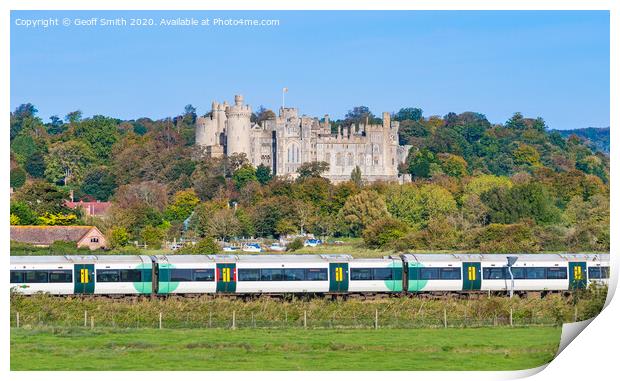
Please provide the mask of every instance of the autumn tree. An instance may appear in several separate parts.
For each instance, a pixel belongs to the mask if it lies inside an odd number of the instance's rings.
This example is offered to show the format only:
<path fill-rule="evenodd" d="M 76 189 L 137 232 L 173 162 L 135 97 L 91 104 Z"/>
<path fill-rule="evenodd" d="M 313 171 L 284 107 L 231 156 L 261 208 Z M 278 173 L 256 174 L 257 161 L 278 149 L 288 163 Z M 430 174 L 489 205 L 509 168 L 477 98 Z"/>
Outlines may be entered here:
<path fill-rule="evenodd" d="M 351 234 L 358 237 L 364 229 L 372 223 L 382 218 L 390 217 L 384 200 L 377 192 L 364 190 L 348 199 L 340 212 L 342 217 L 346 223 Z"/>

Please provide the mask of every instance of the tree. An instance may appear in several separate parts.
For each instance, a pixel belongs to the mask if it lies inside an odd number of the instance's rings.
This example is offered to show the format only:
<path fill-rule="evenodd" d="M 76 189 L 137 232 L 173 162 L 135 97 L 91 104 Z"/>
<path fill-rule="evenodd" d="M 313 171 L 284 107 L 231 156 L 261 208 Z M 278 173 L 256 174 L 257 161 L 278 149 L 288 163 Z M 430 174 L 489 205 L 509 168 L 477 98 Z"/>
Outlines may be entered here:
<path fill-rule="evenodd" d="M 107 167 L 103 166 L 99 166 L 91 169 L 87 172 L 80 187 L 80 191 L 100 201 L 107 201 L 114 193 L 117 186 L 115 180 L 115 178 Z"/>
<path fill-rule="evenodd" d="M 276 118 L 276 113 L 271 110 L 267 109 L 261 105 L 256 112 L 252 114 L 252 116 L 251 121 L 255 123 L 260 124 L 264 121 L 267 120 L 271 120 Z"/>
<path fill-rule="evenodd" d="M 38 111 L 33 104 L 28 103 L 26 104 L 22 104 L 16 108 L 14 112 L 10 116 L 10 139 L 13 140 L 21 131 L 34 131 L 35 133 L 42 128 L 42 121 L 35 115 Z"/>
<path fill-rule="evenodd" d="M 10 186 L 15 189 L 17 189 L 21 187 L 25 184 L 26 180 L 26 173 L 22 168 L 18 167 L 10 170 Z"/>
<path fill-rule="evenodd" d="M 432 218 L 448 215 L 457 211 L 457 205 L 451 193 L 443 187 L 433 184 L 430 184 L 419 187 L 412 185 L 406 185 L 395 187 L 389 190 L 386 196 L 388 211 L 395 217 L 407 223 L 413 227 L 424 228 Z"/>
<path fill-rule="evenodd" d="M 363 190 L 363 191 L 349 198 L 344 205 L 341 211 L 341 214 L 348 227 L 350 232 L 355 236 L 359 236 L 364 229 L 372 223 L 379 219 L 389 217 L 389 213 L 386 206 L 385 202 L 381 196 L 375 191 Z"/>
<path fill-rule="evenodd" d="M 271 169 L 263 164 L 260 164 L 256 169 L 256 178 L 261 185 L 266 185 L 272 178 Z"/>
<path fill-rule="evenodd" d="M 126 246 L 129 242 L 130 238 L 129 233 L 124 227 L 119 226 L 115 226 L 110 229 L 107 235 L 109 244 L 111 248 L 120 248 Z"/>
<path fill-rule="evenodd" d="M 10 203 L 11 225 L 32 225 L 36 223 L 36 213 L 31 209 L 27 203 L 18 201 L 14 201 Z M 12 219 L 15 215 L 16 220 Z"/>
<path fill-rule="evenodd" d="M 61 213 L 69 213 L 71 210 L 64 205 L 68 197 L 68 192 L 60 190 L 54 185 L 41 180 L 36 180 L 26 184 L 17 191 L 13 198 L 15 202 L 21 202 L 27 205 L 36 214 L 41 215 L 48 213 L 54 214 Z M 24 218 L 18 214 L 24 223 Z"/>
<path fill-rule="evenodd" d="M 400 121 L 410 120 L 411 121 L 418 121 L 423 118 L 422 117 L 423 112 L 422 109 L 409 107 L 410 108 L 402 108 L 399 110 L 395 116 L 395 120 Z"/>
<path fill-rule="evenodd" d="M 76 214 L 72 213 L 65 214 L 61 213 L 51 214 L 53 213 L 45 213 L 45 214 L 37 218 L 37 225 L 57 226 L 55 225 L 61 226 L 74 225 L 78 222 L 78 218 Z"/>
<path fill-rule="evenodd" d="M 461 178 L 467 175 L 467 162 L 460 156 L 447 153 L 441 153 L 436 157 L 438 157 L 442 170 L 446 175 L 454 177 Z"/>
<path fill-rule="evenodd" d="M 373 249 L 386 248 L 393 245 L 405 236 L 409 232 L 409 227 L 401 221 L 390 217 L 375 221 L 363 230 L 362 237 L 366 246 Z"/>
<path fill-rule="evenodd" d="M 50 147 L 49 153 L 45 157 L 45 175 L 48 180 L 55 183 L 61 182 L 65 185 L 70 182 L 81 182 L 85 173 L 89 166 L 93 164 L 95 160 L 95 155 L 89 146 L 78 140 L 72 140 L 72 141 L 56 143 Z"/>
<path fill-rule="evenodd" d="M 321 175 L 329 170 L 329 163 L 322 161 L 311 161 L 313 162 L 308 162 L 301 164 L 298 168 L 297 172 L 299 175 L 298 179 L 303 180 L 309 178 L 314 178 L 321 177 Z"/>
<path fill-rule="evenodd" d="M 168 202 L 168 197 L 166 187 L 165 185 L 151 181 L 141 182 L 142 183 L 122 185 L 118 188 L 113 198 L 113 200 L 119 208 L 126 209 L 130 209 L 134 207 L 145 207 L 152 208 L 159 212 L 163 211 Z"/>
<path fill-rule="evenodd" d="M 375 117 L 374 115 L 367 106 L 358 106 L 348 111 L 349 112 L 345 115 L 345 119 L 343 125 L 347 127 L 353 124 L 366 124 L 366 122 L 373 123 L 375 122 Z"/>
<path fill-rule="evenodd" d="M 148 225 L 144 228 L 141 233 L 141 237 L 145 244 L 149 247 L 153 249 L 159 249 L 161 248 L 164 237 L 162 230 L 157 227 Z"/>
<path fill-rule="evenodd" d="M 351 180 L 356 186 L 361 187 L 363 184 L 362 177 L 362 173 L 360 168 L 356 164 L 356 166 L 351 173 Z"/>
<path fill-rule="evenodd" d="M 217 237 L 221 240 L 225 241 L 233 237 L 239 236 L 241 226 L 235 215 L 235 212 L 229 208 L 221 209 L 214 212 L 207 224 L 208 228 L 207 227 L 208 236 Z"/>
<path fill-rule="evenodd" d="M 512 152 L 515 164 L 520 165 L 531 166 L 536 167 L 541 166 L 540 159 L 540 154 L 536 148 L 532 146 L 525 144 L 521 144 Z"/>
<path fill-rule="evenodd" d="M 498 223 L 511 224 L 521 220 L 530 218 L 541 224 L 551 224 L 559 221 L 560 217 L 560 213 L 546 187 L 539 183 L 528 183 L 516 185 L 510 189 L 504 188 L 495 188 L 482 194 L 480 198 L 489 209 L 489 216 L 492 223 Z"/>
<path fill-rule="evenodd" d="M 235 171 L 232 177 L 233 182 L 238 189 L 243 189 L 248 183 L 253 181 L 257 181 L 256 171 L 253 166 L 249 164 L 245 164 L 240 168 Z"/>
<path fill-rule="evenodd" d="M 87 143 L 91 147 L 92 151 L 98 160 L 104 162 L 108 160 L 111 153 L 112 147 L 119 139 L 118 125 L 117 120 L 99 115 L 97 115 L 92 118 L 84 120 L 77 124 L 74 130 L 76 136 Z"/>
<path fill-rule="evenodd" d="M 427 149 L 423 149 L 416 152 L 410 152 L 407 160 L 408 162 L 408 169 L 410 174 L 415 177 L 424 178 L 428 178 L 432 175 L 434 170 L 439 167 L 438 162 L 434 154 Z"/>
<path fill-rule="evenodd" d="M 78 110 L 71 112 L 66 115 L 65 118 L 66 121 L 71 124 L 75 124 L 82 120 L 82 111 Z"/>
<path fill-rule="evenodd" d="M 47 132 L 51 135 L 58 135 L 64 132 L 65 131 L 65 127 L 62 121 L 57 115 L 54 115 L 49 118 L 50 122 L 47 126 Z"/>
<path fill-rule="evenodd" d="M 167 219 L 171 221 L 184 221 L 190 216 L 196 206 L 201 202 L 193 188 L 176 192 L 170 204 L 166 208 L 164 214 Z"/>

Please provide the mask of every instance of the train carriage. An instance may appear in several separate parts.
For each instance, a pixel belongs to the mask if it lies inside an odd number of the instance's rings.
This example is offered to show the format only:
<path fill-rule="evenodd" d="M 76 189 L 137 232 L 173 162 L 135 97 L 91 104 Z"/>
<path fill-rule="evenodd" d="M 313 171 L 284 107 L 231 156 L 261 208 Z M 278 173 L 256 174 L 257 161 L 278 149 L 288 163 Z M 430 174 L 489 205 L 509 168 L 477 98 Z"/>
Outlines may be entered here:
<path fill-rule="evenodd" d="M 11 256 L 10 263 L 10 288 L 16 292 L 28 295 L 40 292 L 47 292 L 52 294 L 65 295 L 69 295 L 74 293 L 74 289 L 73 274 L 74 266 L 73 262 L 66 257 L 62 256 L 47 256 L 43 257 L 27 256 L 17 257 Z"/>
<path fill-rule="evenodd" d="M 349 262 L 349 284 L 348 291 L 353 293 L 358 292 L 362 293 L 367 292 L 383 293 L 388 292 L 399 292 L 403 290 L 403 281 L 402 260 L 398 258 L 389 257 L 380 259 L 354 259 Z"/>
<path fill-rule="evenodd" d="M 158 294 L 183 294 L 212 293 L 216 293 L 216 263 L 214 256 L 196 255 L 163 255 L 153 257 L 157 266 L 156 279 L 157 277 L 157 287 L 155 291 Z"/>
<path fill-rule="evenodd" d="M 236 293 L 242 294 L 253 293 L 328 293 L 332 288 L 330 282 L 331 275 L 342 280 L 336 283 L 344 283 L 344 277 L 348 277 L 348 272 L 343 264 L 335 270 L 333 263 L 343 263 L 350 259 L 345 257 L 333 258 L 329 256 L 313 255 L 257 255 L 255 256 L 238 256 L 236 262 L 237 266 L 236 270 L 237 276 Z"/>
<path fill-rule="evenodd" d="M 405 281 L 405 288 L 411 292 L 436 292 L 459 291 L 466 289 L 479 289 L 479 285 L 474 287 L 464 286 L 463 275 L 463 259 L 473 263 L 479 263 L 480 256 L 468 256 L 464 259 L 452 254 L 407 254 L 402 256 L 404 269 L 406 274 Z M 473 266 L 474 271 L 469 270 L 469 277 L 476 285 L 479 275 L 478 266 Z"/>

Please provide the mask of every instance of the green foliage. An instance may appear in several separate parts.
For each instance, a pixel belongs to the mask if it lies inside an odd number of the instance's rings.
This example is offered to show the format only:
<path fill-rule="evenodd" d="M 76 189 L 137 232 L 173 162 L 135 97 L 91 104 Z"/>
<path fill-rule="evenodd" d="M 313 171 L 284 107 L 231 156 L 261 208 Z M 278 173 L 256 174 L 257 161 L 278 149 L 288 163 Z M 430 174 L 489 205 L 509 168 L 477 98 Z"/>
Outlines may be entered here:
<path fill-rule="evenodd" d="M 525 144 L 520 144 L 513 152 L 513 156 L 515 164 L 519 165 L 530 166 L 534 167 L 541 166 L 540 159 L 540 154 L 535 147 Z"/>
<path fill-rule="evenodd" d="M 220 246 L 210 237 L 206 237 L 198 242 L 194 245 L 189 244 L 185 246 L 178 250 L 178 254 L 218 254 L 221 250 Z"/>
<path fill-rule="evenodd" d="M 12 226 L 16 225 L 20 225 L 21 223 L 21 222 L 20 218 L 16 215 L 12 213 L 10 215 L 10 225 Z"/>
<path fill-rule="evenodd" d="M 401 221 L 393 218 L 384 218 L 374 222 L 364 229 L 362 236 L 364 243 L 367 247 L 375 249 L 378 248 L 385 248 L 393 246 L 408 233 L 409 227 Z"/>
<path fill-rule="evenodd" d="M 164 214 L 167 219 L 171 221 L 183 221 L 188 218 L 200 201 L 196 193 L 192 188 L 191 189 L 179 191 L 174 195 L 171 203 L 166 208 Z"/>
<path fill-rule="evenodd" d="M 292 252 L 293 252 L 300 249 L 304 247 L 304 243 L 302 239 L 300 238 L 295 238 L 295 239 L 287 244 L 286 249 L 287 251 Z"/>
<path fill-rule="evenodd" d="M 237 188 L 237 189 L 241 189 L 245 187 L 248 183 L 253 181 L 257 181 L 256 171 L 252 165 L 247 164 L 242 166 L 242 167 L 235 171 L 232 177 L 233 182 Z"/>
<path fill-rule="evenodd" d="M 267 166 L 260 164 L 256 169 L 256 180 L 262 185 L 266 185 L 272 178 L 271 169 Z"/>
<path fill-rule="evenodd" d="M 441 186 L 432 184 L 420 186 L 409 185 L 391 188 L 386 195 L 388 211 L 395 217 L 414 227 L 422 227 L 426 226 L 429 220 L 437 216 L 450 214 L 457 210 L 457 205 L 451 193 Z"/>
<path fill-rule="evenodd" d="M 40 225 L 52 226 L 59 225 L 59 226 L 74 225 L 79 221 L 76 215 L 72 213 L 68 214 L 59 213 L 53 214 L 49 213 L 45 213 L 45 214 L 37 218 L 37 224 Z"/>
<path fill-rule="evenodd" d="M 111 118 L 106 117 L 99 115 L 97 115 L 92 118 L 83 120 L 76 125 L 74 131 L 75 136 L 88 144 L 97 160 L 106 162 L 108 159 L 114 144 L 119 138 L 118 125 L 117 121 Z"/>
<path fill-rule="evenodd" d="M 10 204 L 11 222 L 12 225 L 31 225 L 35 224 L 37 218 L 36 214 L 29 206 L 26 202 L 14 201 Z M 13 215 L 17 219 L 15 220 L 13 219 Z M 12 223 L 16 221 L 18 223 Z"/>
<path fill-rule="evenodd" d="M 361 169 L 356 165 L 351 174 L 351 180 L 357 187 L 361 187 L 363 185 L 362 174 Z"/>
<path fill-rule="evenodd" d="M 467 162 L 460 156 L 446 153 L 438 154 L 438 158 L 442 170 L 446 175 L 454 177 L 461 178 L 467 175 Z"/>
<path fill-rule="evenodd" d="M 85 175 L 84 179 L 80 187 L 81 192 L 92 197 L 97 200 L 102 201 L 108 201 L 113 194 L 117 186 L 115 178 L 108 168 L 109 167 L 101 166 L 90 169 Z"/>
<path fill-rule="evenodd" d="M 414 177 L 421 178 L 427 178 L 431 177 L 434 168 L 437 168 L 438 162 L 434 154 L 427 149 L 423 149 L 416 152 L 412 149 L 407 160 L 409 173 Z M 436 167 L 432 167 L 434 163 Z"/>
<path fill-rule="evenodd" d="M 45 157 L 45 175 L 48 180 L 54 183 L 77 183 L 81 182 L 88 167 L 94 163 L 96 159 L 93 150 L 86 144 L 79 140 L 72 140 L 72 141 L 56 143 L 50 147 L 48 154 Z"/>
<path fill-rule="evenodd" d="M 10 170 L 10 186 L 14 188 L 15 189 L 17 189 L 21 187 L 25 184 L 26 180 L 26 173 L 22 168 L 18 167 Z"/>
<path fill-rule="evenodd" d="M 313 162 L 302 163 L 299 167 L 297 171 L 300 180 L 304 180 L 308 178 L 314 178 L 321 177 L 321 175 L 329 170 L 329 163 L 322 161 L 311 161 Z"/>
<path fill-rule="evenodd" d="M 161 248 L 163 239 L 164 239 L 164 234 L 160 228 L 153 226 L 149 225 L 142 229 L 141 237 L 144 243 L 149 247 L 155 249 Z"/>
<path fill-rule="evenodd" d="M 59 189 L 55 186 L 46 182 L 40 180 L 36 180 L 28 183 L 22 187 L 14 194 L 14 202 L 21 202 L 27 205 L 35 214 L 42 215 L 46 213 L 56 214 L 57 213 L 68 213 L 71 211 L 63 205 L 68 198 L 68 192 Z M 16 213 L 22 219 L 22 223 L 25 223 L 22 216 Z"/>
<path fill-rule="evenodd" d="M 107 235 L 108 241 L 110 248 L 115 249 L 123 247 L 129 244 L 130 238 L 129 232 L 123 227 L 119 226 L 113 226 L 109 231 Z"/>
<path fill-rule="evenodd" d="M 495 188 L 486 192 L 481 195 L 481 199 L 489 209 L 490 222 L 497 223 L 511 224 L 524 219 L 532 219 L 540 224 L 549 224 L 559 222 L 560 216 L 559 210 L 555 205 L 554 200 L 544 185 L 537 183 L 528 183 L 515 186 L 511 188 Z"/>
<path fill-rule="evenodd" d="M 475 230 L 471 232 L 471 241 L 470 246 L 477 248 L 484 253 L 535 253 L 541 249 L 530 225 L 526 224 L 513 224 L 509 225 L 495 224 L 491 224 L 486 227 Z"/>
<path fill-rule="evenodd" d="M 359 236 L 366 227 L 378 220 L 390 216 L 386 204 L 382 197 L 375 191 L 365 190 L 355 195 L 350 197 L 346 202 L 340 212 L 347 226 L 349 233 L 355 236 Z"/>

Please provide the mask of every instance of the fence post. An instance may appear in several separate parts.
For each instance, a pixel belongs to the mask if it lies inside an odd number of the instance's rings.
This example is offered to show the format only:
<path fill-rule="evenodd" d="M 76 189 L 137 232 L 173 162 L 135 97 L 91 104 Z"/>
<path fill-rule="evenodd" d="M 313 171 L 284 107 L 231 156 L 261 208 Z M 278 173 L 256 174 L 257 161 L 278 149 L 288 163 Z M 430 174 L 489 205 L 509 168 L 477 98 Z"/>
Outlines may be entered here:
<path fill-rule="evenodd" d="M 375 309 L 375 322 L 374 326 L 375 330 L 378 329 L 378 309 Z"/>
<path fill-rule="evenodd" d="M 20 317 L 19 312 L 16 312 L 16 327 L 19 328 L 20 324 Z"/>
<path fill-rule="evenodd" d="M 444 309 L 444 328 L 447 328 L 447 312 L 445 308 Z"/>
<path fill-rule="evenodd" d="M 212 326 L 212 311 L 210 311 L 209 316 L 209 328 L 213 327 Z"/>
<path fill-rule="evenodd" d="M 232 320 L 232 327 L 231 327 L 233 330 L 236 329 L 236 311 L 233 311 Z"/>
<path fill-rule="evenodd" d="M 94 329 L 94 318 L 95 317 L 91 316 L 91 329 Z"/>
<path fill-rule="evenodd" d="M 159 328 L 161 331 L 162 327 L 162 312 L 159 312 Z"/>
<path fill-rule="evenodd" d="M 513 324 L 513 309 L 511 306 L 510 311 L 510 325 L 512 328 Z"/>
<path fill-rule="evenodd" d="M 251 315 L 252 324 L 253 328 L 256 328 L 254 316 L 254 312 L 252 312 Z"/>
<path fill-rule="evenodd" d="M 574 313 L 574 322 L 577 322 L 578 312 L 577 307 L 575 304 Z"/>
<path fill-rule="evenodd" d="M 84 327 L 87 327 L 87 310 L 85 310 L 84 313 Z"/>
<path fill-rule="evenodd" d="M 307 327 L 307 312 L 308 311 L 304 310 L 304 329 L 308 328 Z"/>

